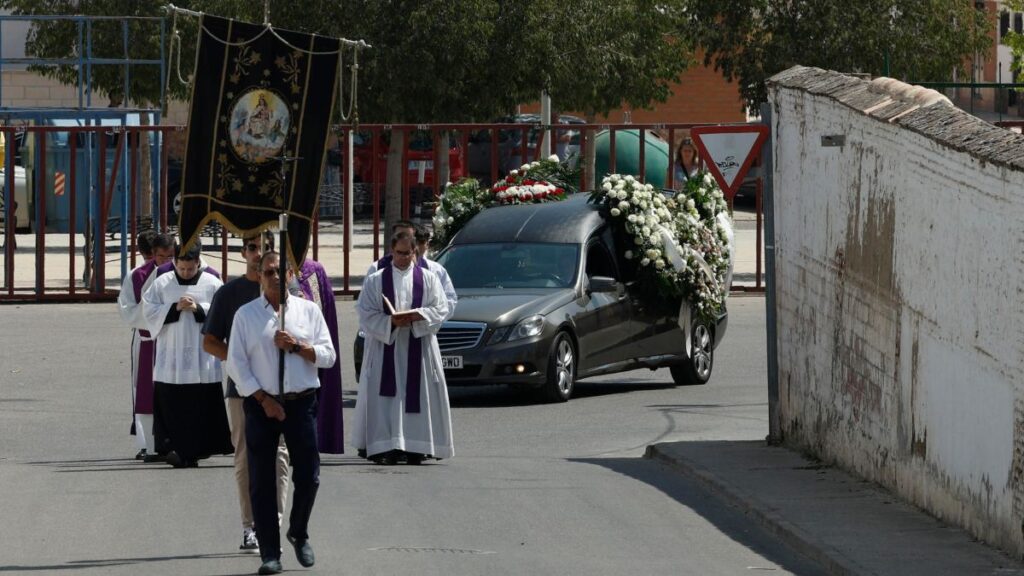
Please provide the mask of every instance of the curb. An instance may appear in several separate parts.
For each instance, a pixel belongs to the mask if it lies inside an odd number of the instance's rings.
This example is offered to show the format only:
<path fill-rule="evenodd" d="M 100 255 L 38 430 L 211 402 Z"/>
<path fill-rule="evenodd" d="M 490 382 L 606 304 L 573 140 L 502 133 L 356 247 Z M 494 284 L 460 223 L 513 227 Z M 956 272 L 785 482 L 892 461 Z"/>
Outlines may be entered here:
<path fill-rule="evenodd" d="M 673 456 L 660 449 L 658 444 L 647 446 L 644 457 L 667 465 L 691 478 L 728 505 L 753 518 L 770 533 L 777 537 L 793 550 L 820 564 L 827 573 L 837 576 L 858 576 L 872 573 L 854 562 L 832 547 L 820 542 L 809 533 L 781 517 L 767 504 L 725 482 L 696 463 L 683 457 Z"/>

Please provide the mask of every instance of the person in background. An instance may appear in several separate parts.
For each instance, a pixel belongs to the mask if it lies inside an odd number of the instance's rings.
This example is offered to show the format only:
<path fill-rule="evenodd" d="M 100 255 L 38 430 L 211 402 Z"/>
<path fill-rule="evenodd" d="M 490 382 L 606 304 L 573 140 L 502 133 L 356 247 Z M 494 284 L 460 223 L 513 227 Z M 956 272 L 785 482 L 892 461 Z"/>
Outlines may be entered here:
<path fill-rule="evenodd" d="M 174 272 L 158 276 L 143 296 L 143 312 L 151 332 L 157 339 L 156 360 L 154 371 L 154 421 L 158 453 L 166 454 L 166 462 L 177 468 L 198 466 L 198 460 L 217 454 L 230 454 L 233 450 L 222 393 L 220 361 L 203 350 L 201 329 L 214 295 L 223 284 L 218 278 L 200 269 L 199 245 L 185 251 L 175 250 Z"/>
<path fill-rule="evenodd" d="M 344 436 L 343 432 L 341 362 L 336 362 L 332 367 L 319 369 L 320 388 L 318 390 L 318 445 L 320 453 L 331 454 L 344 454 Z M 338 338 L 338 319 L 335 300 L 332 287 L 324 267 L 317 261 L 306 259 L 300 268 L 297 281 L 302 297 L 318 305 L 327 324 L 335 354 L 339 357 Z"/>
<path fill-rule="evenodd" d="M 153 367 L 155 356 L 154 341 L 149 331 L 143 314 L 142 295 L 157 267 L 173 259 L 173 237 L 147 229 L 138 235 L 138 247 L 144 261 L 124 278 L 118 298 L 118 307 L 121 318 L 132 330 L 131 369 L 131 385 L 133 416 L 130 433 L 135 436 L 135 442 L 139 450 L 134 458 L 147 462 L 161 461 L 162 457 L 156 452 L 153 431 Z"/>
<path fill-rule="evenodd" d="M 431 238 L 431 232 L 421 225 L 415 225 L 415 238 L 417 246 L 418 258 L 418 263 L 425 266 L 436 275 L 441 283 L 448 302 L 449 311 L 444 320 L 448 320 L 454 314 L 458 299 L 457 293 L 449 276 L 444 266 L 433 260 L 428 258 L 429 245 Z"/>
<path fill-rule="evenodd" d="M 228 282 L 216 292 L 203 327 L 203 349 L 224 363 L 227 359 L 232 323 L 238 309 L 249 302 L 258 299 L 261 293 L 260 272 L 260 261 L 264 252 L 274 249 L 274 237 L 271 232 L 260 234 L 253 234 L 243 237 L 242 255 L 246 263 L 246 274 Z M 235 382 L 226 374 L 226 387 L 225 398 L 234 453 L 234 469 L 240 508 L 243 534 L 239 550 L 258 551 L 259 545 L 255 530 L 253 513 L 249 490 L 249 470 L 247 448 L 245 440 L 245 417 L 242 398 L 239 394 Z M 289 483 L 288 471 L 289 457 L 286 445 L 279 444 L 276 462 L 278 521 L 282 520 L 286 506 Z"/>
<path fill-rule="evenodd" d="M 691 139 L 686 137 L 679 146 L 674 164 L 674 181 L 676 188 L 682 188 L 689 179 L 697 172 L 698 166 L 698 162 L 697 151 Z"/>
<path fill-rule="evenodd" d="M 318 489 L 320 461 L 317 443 L 317 390 L 320 386 L 317 369 L 332 367 L 337 360 L 326 322 L 318 306 L 313 302 L 289 295 L 280 288 L 281 274 L 293 275 L 276 252 L 265 252 L 260 261 L 262 296 L 242 306 L 234 316 L 228 348 L 227 370 L 244 399 L 245 427 L 250 475 L 250 492 L 262 562 L 258 574 L 276 574 L 282 571 L 280 559 L 280 529 L 277 519 L 276 453 L 282 434 L 288 447 L 292 467 L 293 501 L 286 538 L 293 545 L 298 562 L 305 567 L 313 566 L 316 560 L 309 541 L 308 526 Z M 279 374 L 279 358 L 284 353 L 283 382 Z M 278 323 L 284 313 L 284 329 Z"/>

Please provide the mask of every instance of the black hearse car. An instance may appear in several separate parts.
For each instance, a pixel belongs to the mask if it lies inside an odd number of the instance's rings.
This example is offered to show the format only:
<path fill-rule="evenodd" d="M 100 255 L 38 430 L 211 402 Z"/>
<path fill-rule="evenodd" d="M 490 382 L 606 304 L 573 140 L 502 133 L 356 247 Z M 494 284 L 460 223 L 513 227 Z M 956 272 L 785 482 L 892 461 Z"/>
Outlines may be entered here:
<path fill-rule="evenodd" d="M 652 302 L 631 276 L 632 267 L 623 257 L 612 230 L 596 206 L 586 202 L 586 194 L 577 194 L 562 202 L 494 207 L 482 211 L 471 219 L 437 258 L 448 271 L 459 297 L 455 312 L 438 333 L 448 386 L 502 384 L 538 387 L 549 401 L 568 401 L 578 379 L 640 368 L 669 367 L 676 385 L 705 384 L 711 376 L 715 349 L 726 331 L 727 316 L 724 312 L 715 322 L 704 323 L 694 318 L 684 330 L 678 320 L 679 303 Z M 361 339 L 356 340 L 357 375 L 362 355 Z"/>

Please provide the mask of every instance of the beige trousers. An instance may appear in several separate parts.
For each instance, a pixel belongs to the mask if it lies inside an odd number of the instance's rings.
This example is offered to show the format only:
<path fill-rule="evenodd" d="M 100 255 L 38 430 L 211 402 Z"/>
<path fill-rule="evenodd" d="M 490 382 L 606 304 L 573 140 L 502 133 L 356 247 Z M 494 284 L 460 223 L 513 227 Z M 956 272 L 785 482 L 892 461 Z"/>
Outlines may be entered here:
<path fill-rule="evenodd" d="M 226 397 L 231 436 L 234 449 L 234 467 L 241 513 L 242 528 L 252 528 L 254 524 L 252 508 L 249 490 L 249 475 L 245 434 L 245 417 L 242 398 Z M 289 483 L 289 455 L 282 436 L 277 455 L 278 505 L 279 525 L 282 521 L 287 502 Z"/>

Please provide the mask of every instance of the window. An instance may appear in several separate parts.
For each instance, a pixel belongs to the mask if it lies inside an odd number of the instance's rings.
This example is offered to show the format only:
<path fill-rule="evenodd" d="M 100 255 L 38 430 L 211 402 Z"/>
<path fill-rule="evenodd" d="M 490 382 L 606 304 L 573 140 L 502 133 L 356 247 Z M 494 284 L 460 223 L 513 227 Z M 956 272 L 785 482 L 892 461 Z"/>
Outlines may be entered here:
<path fill-rule="evenodd" d="M 598 240 L 593 240 L 587 248 L 586 271 L 586 276 L 603 276 L 618 279 L 618 275 L 611 254 L 606 246 Z"/>

